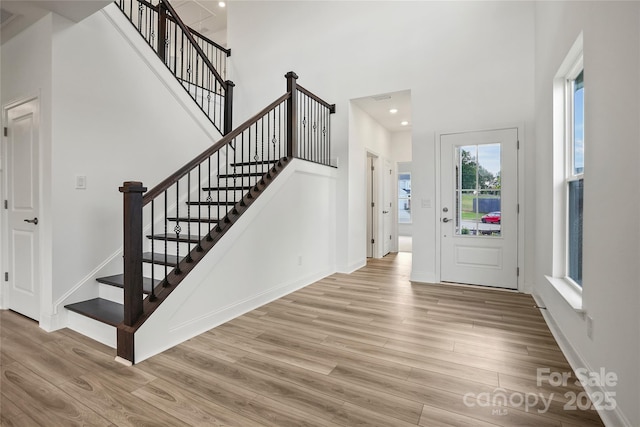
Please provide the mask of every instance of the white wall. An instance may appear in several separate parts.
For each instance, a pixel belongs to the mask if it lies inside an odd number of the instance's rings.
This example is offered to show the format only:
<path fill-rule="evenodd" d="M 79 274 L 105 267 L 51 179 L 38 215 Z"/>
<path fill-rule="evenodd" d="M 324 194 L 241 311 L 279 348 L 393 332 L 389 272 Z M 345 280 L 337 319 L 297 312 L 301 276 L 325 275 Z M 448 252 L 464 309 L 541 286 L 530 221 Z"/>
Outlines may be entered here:
<path fill-rule="evenodd" d="M 435 281 L 435 246 L 436 214 L 433 208 L 422 208 L 421 200 L 428 200 L 435 206 L 435 132 L 484 129 L 496 126 L 528 124 L 529 130 L 533 121 L 533 4 L 529 2 L 291 2 L 230 2 L 228 10 L 228 42 L 232 49 L 232 78 L 237 84 L 236 117 L 249 117 L 285 91 L 284 73 L 292 69 L 300 76 L 299 83 L 334 104 L 337 111 L 332 120 L 333 151 L 339 158 L 337 215 L 338 219 L 337 269 L 346 272 L 363 263 L 365 235 L 359 223 L 365 215 L 359 194 L 363 191 L 364 162 L 361 150 L 349 142 L 349 100 L 369 95 L 410 89 L 412 96 L 412 126 L 413 162 L 420 165 L 414 172 L 414 261 L 413 280 Z"/>
<path fill-rule="evenodd" d="M 24 31 L 4 43 L 0 48 L 0 103 L 3 108 L 12 103 L 29 99 L 35 97 L 39 98 L 40 118 L 40 142 L 41 158 L 51 158 L 51 137 L 52 69 L 51 65 L 52 51 L 51 35 L 53 17 L 49 14 Z M 46 178 L 51 172 L 50 164 L 43 160 L 39 183 L 41 212 L 39 216 L 40 222 L 38 226 L 42 243 L 40 256 L 41 264 L 40 273 L 43 278 L 51 276 L 51 251 L 44 248 L 51 246 L 51 217 L 50 206 L 51 202 L 50 183 Z M 6 265 L 7 240 L 2 235 L 6 226 L 5 210 L 1 210 L 2 224 L 0 228 L 3 255 L 0 259 L 0 267 Z M 0 167 L 4 169 L 0 174 L 1 194 L 6 198 L 4 167 L 6 147 L 2 144 Z M 50 285 L 48 289 L 41 287 L 42 296 L 47 301 L 51 301 Z M 6 308 L 6 302 L 3 298 L 4 281 L 0 288 L 0 308 Z M 5 267 L 0 269 L 0 271 L 7 271 Z"/>
<path fill-rule="evenodd" d="M 335 272 L 334 250 L 336 222 L 335 211 L 336 169 L 296 159 L 282 171 L 277 178 L 166 300 L 137 332 L 135 338 L 136 363 L 185 340 Z"/>
<path fill-rule="evenodd" d="M 639 126 L 640 101 L 638 77 L 640 73 L 640 4 L 636 2 L 569 2 L 540 2 L 536 4 L 536 172 L 537 179 L 535 209 L 537 237 L 534 293 L 546 307 L 550 323 L 575 368 L 585 367 L 591 371 L 601 369 L 618 374 L 618 385 L 605 389 L 616 393 L 617 411 L 603 411 L 602 415 L 609 426 L 640 426 L 640 336 L 639 332 L 640 294 L 638 283 L 640 251 L 640 230 L 638 218 L 638 167 L 640 131 Z M 585 102 L 585 187 L 584 191 L 583 306 L 587 316 L 593 317 L 593 339 L 587 338 L 586 317 L 574 311 L 543 277 L 552 273 L 553 246 L 552 221 L 553 185 L 550 169 L 552 158 L 552 81 L 567 53 L 582 30 L 584 37 Z M 612 220 L 603 220 L 603 211 L 613 212 Z"/>

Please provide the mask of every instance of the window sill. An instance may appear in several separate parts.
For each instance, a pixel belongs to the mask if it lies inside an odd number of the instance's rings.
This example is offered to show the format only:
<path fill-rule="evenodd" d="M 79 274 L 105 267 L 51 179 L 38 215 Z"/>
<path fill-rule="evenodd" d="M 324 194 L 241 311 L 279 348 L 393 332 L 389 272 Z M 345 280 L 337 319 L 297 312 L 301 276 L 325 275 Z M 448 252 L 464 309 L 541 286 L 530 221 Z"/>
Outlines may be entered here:
<path fill-rule="evenodd" d="M 582 297 L 582 290 L 564 278 L 545 276 L 548 281 L 571 307 L 574 310 L 579 313 L 584 313 Z"/>

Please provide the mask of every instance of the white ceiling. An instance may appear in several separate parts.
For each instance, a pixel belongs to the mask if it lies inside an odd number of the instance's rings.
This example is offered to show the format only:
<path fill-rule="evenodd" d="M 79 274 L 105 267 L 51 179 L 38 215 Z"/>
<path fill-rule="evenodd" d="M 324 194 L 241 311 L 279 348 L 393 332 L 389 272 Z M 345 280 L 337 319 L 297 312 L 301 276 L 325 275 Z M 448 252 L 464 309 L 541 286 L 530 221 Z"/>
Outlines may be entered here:
<path fill-rule="evenodd" d="M 0 5 L 3 17 L 9 17 L 0 27 L 0 38 L 2 44 L 52 11 L 73 21 L 78 22 L 103 8 L 112 1 L 105 0 L 93 0 L 89 1 L 65 0 L 42 0 L 38 1 L 24 0 L 1 0 Z"/>
<path fill-rule="evenodd" d="M 352 102 L 372 117 L 376 121 L 390 132 L 396 132 L 410 130 L 412 122 L 411 95 L 410 89 L 397 92 L 387 93 L 369 96 L 352 100 Z M 394 114 L 390 113 L 391 108 L 399 110 Z M 401 121 L 407 121 L 408 125 L 402 126 Z"/>
<path fill-rule="evenodd" d="M 206 36 L 211 38 L 215 34 L 226 30 L 227 24 L 227 16 L 226 7 L 219 6 L 219 1 L 205 0 L 170 0 L 171 4 L 186 25 Z M 222 36 L 218 34 L 213 40 L 220 43 L 218 39 Z M 223 41 L 226 42 L 226 34 Z"/>

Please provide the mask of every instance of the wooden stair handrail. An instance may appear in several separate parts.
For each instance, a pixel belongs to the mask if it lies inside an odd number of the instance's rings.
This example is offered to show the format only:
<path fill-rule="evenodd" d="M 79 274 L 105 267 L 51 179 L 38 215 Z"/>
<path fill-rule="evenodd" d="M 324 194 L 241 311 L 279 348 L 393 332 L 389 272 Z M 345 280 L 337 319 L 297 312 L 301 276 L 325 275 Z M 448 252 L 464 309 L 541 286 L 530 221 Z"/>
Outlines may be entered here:
<path fill-rule="evenodd" d="M 150 190 L 143 196 L 143 207 L 157 197 L 183 177 L 206 159 L 230 143 L 235 137 L 239 135 L 247 129 L 261 117 L 273 108 L 291 96 L 291 92 L 287 92 L 258 113 L 246 121 L 241 125 L 226 135 L 220 140 L 196 157 L 175 172 Z"/>

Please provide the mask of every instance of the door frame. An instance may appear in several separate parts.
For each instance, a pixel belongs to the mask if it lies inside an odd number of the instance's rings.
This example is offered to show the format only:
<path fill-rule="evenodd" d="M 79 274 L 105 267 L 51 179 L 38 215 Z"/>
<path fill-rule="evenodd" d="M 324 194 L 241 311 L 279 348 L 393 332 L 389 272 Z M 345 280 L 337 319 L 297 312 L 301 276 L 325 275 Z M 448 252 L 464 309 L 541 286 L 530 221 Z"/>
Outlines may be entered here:
<path fill-rule="evenodd" d="M 526 210 L 524 199 L 524 180 L 523 176 L 524 154 L 524 142 L 525 128 L 523 123 L 518 125 L 509 125 L 495 126 L 477 129 L 461 131 L 440 131 L 435 133 L 435 204 L 434 220 L 435 224 L 435 277 L 437 282 L 447 284 L 442 281 L 441 262 L 442 224 L 440 220 L 441 216 L 441 173 L 442 169 L 441 164 L 441 139 L 442 135 L 460 134 L 515 129 L 518 142 L 517 157 L 518 161 L 517 170 L 517 191 L 516 202 L 519 207 L 519 213 L 517 223 L 517 266 L 519 269 L 519 274 L 517 277 L 517 287 L 514 291 L 525 292 L 524 243 L 524 237 Z"/>
<path fill-rule="evenodd" d="M 380 157 L 375 153 L 367 150 L 365 154 L 366 166 L 365 164 L 366 202 L 366 257 L 375 258 L 379 258 L 379 229 L 380 225 L 379 210 L 379 178 L 378 174 L 379 170 L 379 164 Z M 370 243 L 372 238 L 375 243 Z M 372 166 L 375 170 L 370 170 Z M 374 204 L 373 208 L 370 203 Z"/>
<path fill-rule="evenodd" d="M 4 131 L 2 130 L 0 141 L 0 201 L 0 248 L 2 252 L 0 259 L 0 309 L 6 309 L 10 306 L 8 284 L 4 279 L 4 274 L 8 271 L 9 247 L 8 239 L 9 231 L 8 213 L 4 206 L 4 200 L 8 200 L 8 137 L 4 137 Z M 42 109 L 41 96 L 34 94 L 7 103 L 2 106 L 2 128 L 9 126 L 8 114 L 10 110 L 24 104 L 35 101 L 36 105 L 36 114 L 38 129 L 38 155 L 39 159 L 38 170 L 38 194 L 39 218 L 42 224 L 43 198 L 43 172 L 42 168 L 43 160 L 43 148 Z M 39 283 L 39 316 L 41 321 L 45 298 L 45 289 L 43 289 L 42 259 L 43 251 L 43 235 L 41 226 L 37 236 L 37 243 L 40 262 L 38 268 L 39 274 L 37 279 Z"/>

